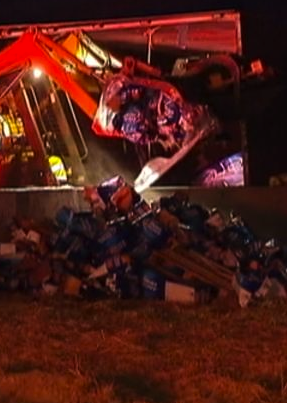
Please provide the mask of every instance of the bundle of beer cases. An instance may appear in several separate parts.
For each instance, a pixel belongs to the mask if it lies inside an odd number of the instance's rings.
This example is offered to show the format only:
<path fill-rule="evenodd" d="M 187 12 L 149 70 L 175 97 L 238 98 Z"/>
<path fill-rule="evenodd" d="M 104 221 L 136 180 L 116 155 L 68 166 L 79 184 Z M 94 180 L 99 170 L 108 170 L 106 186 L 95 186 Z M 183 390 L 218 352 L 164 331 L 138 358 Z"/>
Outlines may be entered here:
<path fill-rule="evenodd" d="M 76 212 L 64 206 L 56 213 L 53 226 L 38 226 L 30 220 L 18 219 L 11 225 L 11 243 L 0 243 L 0 277 L 2 290 L 29 292 L 36 296 L 61 294 L 89 299 L 112 298 L 141 298 L 193 303 L 207 303 L 222 294 L 236 293 L 240 306 L 244 307 L 265 297 L 277 296 L 287 298 L 287 249 L 272 239 L 266 242 L 258 238 L 241 217 L 233 213 L 226 217 L 217 209 L 210 210 L 189 200 L 187 193 L 179 192 L 150 204 L 121 177 L 117 176 L 96 186 L 86 187 L 83 196 L 89 204 L 87 211 Z"/>

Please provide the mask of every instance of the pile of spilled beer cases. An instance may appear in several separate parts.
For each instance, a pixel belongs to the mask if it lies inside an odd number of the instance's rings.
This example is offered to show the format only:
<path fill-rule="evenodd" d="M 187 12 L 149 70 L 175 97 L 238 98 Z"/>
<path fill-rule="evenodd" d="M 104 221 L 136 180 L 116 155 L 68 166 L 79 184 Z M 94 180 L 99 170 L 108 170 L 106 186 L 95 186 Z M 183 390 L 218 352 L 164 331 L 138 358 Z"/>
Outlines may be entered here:
<path fill-rule="evenodd" d="M 273 296 L 287 298 L 287 249 L 274 240 L 264 241 L 257 237 L 240 216 L 230 212 L 229 218 L 216 209 L 210 210 L 189 200 L 187 193 L 179 192 L 148 204 L 122 177 L 117 176 L 96 186 L 85 188 L 83 196 L 89 204 L 87 211 L 75 211 L 64 206 L 56 212 L 54 221 L 48 225 L 39 224 L 27 219 L 16 218 L 11 224 L 9 241 L 0 243 L 0 290 L 30 293 L 35 296 L 52 296 L 60 294 L 95 300 L 105 298 L 137 299 L 142 298 L 201 304 L 208 303 L 222 294 L 235 293 L 242 308 L 255 301 Z"/>

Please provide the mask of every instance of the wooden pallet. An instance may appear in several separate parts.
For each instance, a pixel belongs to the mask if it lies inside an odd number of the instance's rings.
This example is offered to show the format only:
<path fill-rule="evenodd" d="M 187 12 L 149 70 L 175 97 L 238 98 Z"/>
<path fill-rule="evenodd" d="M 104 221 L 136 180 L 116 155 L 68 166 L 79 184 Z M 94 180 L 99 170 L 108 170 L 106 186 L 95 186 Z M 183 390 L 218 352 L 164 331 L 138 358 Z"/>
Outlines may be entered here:
<path fill-rule="evenodd" d="M 187 281 L 196 279 L 220 289 L 231 291 L 233 290 L 232 281 L 234 275 L 233 271 L 211 260 L 192 250 L 185 249 L 181 246 L 178 246 L 173 249 L 163 249 L 154 251 L 152 255 L 149 259 L 149 263 L 157 270 L 163 274 L 169 279 L 175 281 Z M 179 276 L 173 273 L 170 269 L 172 267 L 177 267 L 181 269 L 183 274 Z"/>

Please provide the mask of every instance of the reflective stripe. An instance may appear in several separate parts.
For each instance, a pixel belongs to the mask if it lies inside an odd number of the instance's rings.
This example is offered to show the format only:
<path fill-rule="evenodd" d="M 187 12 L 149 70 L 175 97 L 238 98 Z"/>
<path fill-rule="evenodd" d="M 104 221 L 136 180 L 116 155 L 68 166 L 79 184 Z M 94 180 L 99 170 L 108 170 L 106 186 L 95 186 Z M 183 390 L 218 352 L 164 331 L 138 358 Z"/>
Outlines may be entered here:
<path fill-rule="evenodd" d="M 2 136 L 6 137 L 10 137 L 11 133 L 10 127 L 6 120 L 4 119 L 2 115 L 0 115 L 1 134 Z"/>
<path fill-rule="evenodd" d="M 53 156 L 49 157 L 49 164 L 52 172 L 58 181 L 67 181 L 67 173 L 63 163 L 60 157 L 56 156 Z"/>

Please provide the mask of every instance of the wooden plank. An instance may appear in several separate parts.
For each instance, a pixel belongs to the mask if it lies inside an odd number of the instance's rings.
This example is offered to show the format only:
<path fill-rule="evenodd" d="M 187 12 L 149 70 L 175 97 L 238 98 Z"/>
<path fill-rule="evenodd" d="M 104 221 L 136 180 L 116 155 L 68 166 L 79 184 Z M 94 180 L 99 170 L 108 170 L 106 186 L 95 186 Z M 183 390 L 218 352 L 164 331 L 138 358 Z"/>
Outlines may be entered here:
<path fill-rule="evenodd" d="M 188 280 L 197 279 L 221 289 L 232 290 L 232 280 L 234 273 L 225 267 L 208 259 L 194 251 L 186 250 L 180 246 L 175 249 L 163 249 L 154 251 L 148 262 L 153 265 L 157 270 L 171 279 L 176 281 L 183 280 L 183 281 Z M 178 267 L 183 271 L 183 275 L 179 276 L 173 273 L 168 269 L 173 266 L 174 267 Z"/>

